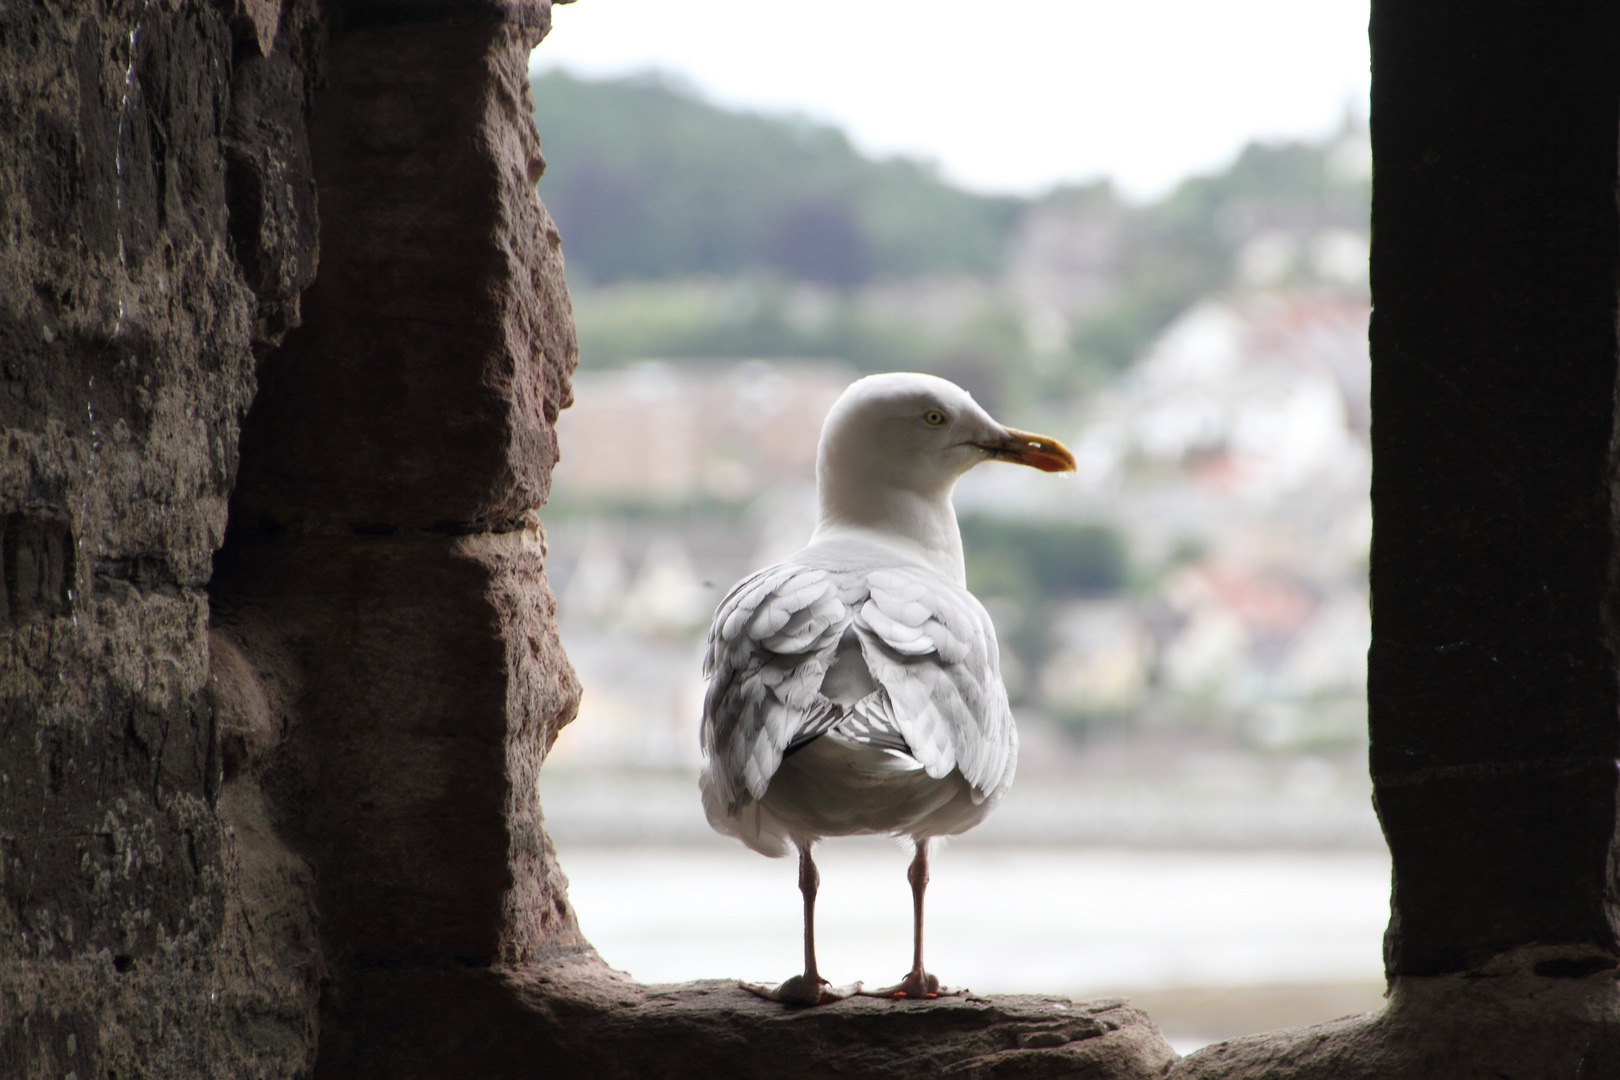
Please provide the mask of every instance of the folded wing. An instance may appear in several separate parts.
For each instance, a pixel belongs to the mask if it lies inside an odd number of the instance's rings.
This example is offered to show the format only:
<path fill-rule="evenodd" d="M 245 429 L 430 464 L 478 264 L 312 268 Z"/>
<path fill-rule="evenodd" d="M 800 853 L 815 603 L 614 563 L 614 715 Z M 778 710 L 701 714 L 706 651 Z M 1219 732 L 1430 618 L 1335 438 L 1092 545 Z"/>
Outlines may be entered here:
<path fill-rule="evenodd" d="M 999 656 L 993 624 L 983 606 L 962 587 L 920 568 L 898 567 L 872 571 L 866 578 L 868 597 L 859 605 L 854 621 L 872 677 L 892 701 L 892 713 L 911 751 L 931 777 L 942 777 L 958 767 L 980 798 L 998 786 L 1008 771 L 1013 721 L 999 670 Z"/>
<path fill-rule="evenodd" d="M 905 749 L 933 777 L 942 778 L 958 767 L 980 800 L 1009 778 L 1012 720 L 1001 678 L 994 627 L 982 606 L 965 589 L 922 568 L 894 567 L 859 573 L 791 564 L 771 566 L 742 581 L 721 603 L 709 639 L 704 671 L 709 678 L 701 736 L 715 793 L 726 808 L 734 809 L 744 792 L 760 800 L 790 746 L 843 720 L 839 730 L 861 737 L 856 728 L 869 717 L 875 745 L 897 729 Z M 852 627 L 877 690 L 870 699 L 847 708 L 834 705 L 820 691 L 844 632 Z"/>
<path fill-rule="evenodd" d="M 710 682 L 705 699 L 702 735 L 704 752 L 715 767 L 709 771 L 722 804 L 732 809 L 745 789 L 756 800 L 763 797 L 791 740 L 831 705 L 818 692 L 851 614 L 827 570 L 791 564 L 777 564 L 744 579 L 721 603 L 711 630 L 703 669 Z"/>

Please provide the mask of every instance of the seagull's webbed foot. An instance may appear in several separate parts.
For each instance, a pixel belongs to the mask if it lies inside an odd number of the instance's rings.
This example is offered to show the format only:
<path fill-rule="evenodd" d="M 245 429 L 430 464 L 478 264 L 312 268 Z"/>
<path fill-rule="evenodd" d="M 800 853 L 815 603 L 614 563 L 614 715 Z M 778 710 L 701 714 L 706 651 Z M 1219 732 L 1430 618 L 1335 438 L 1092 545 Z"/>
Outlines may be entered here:
<path fill-rule="evenodd" d="M 864 996 L 891 998 L 920 999 L 960 996 L 968 992 L 965 988 L 943 987 L 936 976 L 920 971 L 912 971 L 896 985 L 877 989 L 858 991 Z"/>
<path fill-rule="evenodd" d="M 823 980 L 810 978 L 802 974 L 794 976 L 780 984 L 738 983 L 742 988 L 761 997 L 786 1004 L 801 1006 L 823 1005 L 850 997 L 862 992 L 860 982 L 841 987 L 835 987 Z"/>

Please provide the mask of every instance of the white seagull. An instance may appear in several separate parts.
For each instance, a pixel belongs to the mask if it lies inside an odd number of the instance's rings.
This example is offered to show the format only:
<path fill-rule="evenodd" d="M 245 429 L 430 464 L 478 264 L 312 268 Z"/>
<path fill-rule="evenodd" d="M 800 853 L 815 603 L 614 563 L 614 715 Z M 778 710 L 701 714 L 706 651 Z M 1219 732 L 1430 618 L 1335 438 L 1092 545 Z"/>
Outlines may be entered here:
<path fill-rule="evenodd" d="M 709 680 L 702 723 L 704 808 L 712 827 L 771 857 L 797 847 L 804 908 L 805 972 L 777 985 L 742 984 L 762 996 L 792 1004 L 817 1004 L 854 994 L 861 984 L 836 990 L 819 977 L 814 953 L 813 908 L 819 878 L 810 852 L 815 841 L 832 835 L 889 834 L 913 839 L 914 963 L 901 983 L 872 993 L 921 999 L 943 992 L 922 961 L 923 903 L 930 838 L 961 833 L 980 822 L 1008 791 L 1016 766 L 1017 736 L 1001 677 L 995 629 L 985 609 L 966 589 L 961 539 L 950 495 L 959 477 L 983 461 L 1009 461 L 1051 472 L 1073 471 L 1075 459 L 1058 441 L 999 425 L 959 386 L 931 375 L 893 372 L 857 380 L 834 404 L 822 428 L 817 461 L 819 521 L 807 548 L 744 579 L 721 601 L 709 636 L 703 671 Z"/>

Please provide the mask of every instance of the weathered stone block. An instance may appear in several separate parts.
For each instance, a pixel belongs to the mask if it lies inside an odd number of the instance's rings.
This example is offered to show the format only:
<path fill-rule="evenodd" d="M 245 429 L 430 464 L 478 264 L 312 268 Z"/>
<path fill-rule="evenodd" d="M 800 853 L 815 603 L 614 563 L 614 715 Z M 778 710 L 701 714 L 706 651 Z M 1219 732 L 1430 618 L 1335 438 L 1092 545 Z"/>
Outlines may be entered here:
<path fill-rule="evenodd" d="M 263 912 L 307 909 L 307 870 L 260 832 L 234 833 L 254 795 L 221 783 L 204 587 L 224 529 L 241 417 L 254 391 L 251 327 L 256 304 L 233 257 L 225 172 L 234 33 L 215 6 L 193 3 L 104 6 L 13 4 L 0 12 L 7 75 L 0 96 L 0 472 L 0 930 L 0 1074 L 292 1076 L 311 1062 L 318 953 L 288 952 L 289 922 L 261 919 Z M 301 64 L 319 38 L 313 3 L 290 3 L 279 28 L 282 63 Z M 270 232 L 312 266 L 310 203 L 283 215 Z M 308 186 L 308 167 L 257 130 L 242 137 L 256 155 Z M 302 129 L 301 99 L 283 112 L 285 130 Z"/>

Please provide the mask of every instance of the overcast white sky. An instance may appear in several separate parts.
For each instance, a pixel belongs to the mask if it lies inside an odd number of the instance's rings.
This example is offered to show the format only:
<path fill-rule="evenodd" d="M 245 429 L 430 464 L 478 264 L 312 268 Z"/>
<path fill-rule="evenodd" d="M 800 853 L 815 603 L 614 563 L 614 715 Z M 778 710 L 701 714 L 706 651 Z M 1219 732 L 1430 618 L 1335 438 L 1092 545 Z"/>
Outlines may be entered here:
<path fill-rule="evenodd" d="M 1253 138 L 1322 135 L 1335 127 L 1348 105 L 1365 117 L 1368 89 L 1367 0 L 998 0 L 850 0 L 836 4 L 761 0 L 582 0 L 554 8 L 554 29 L 530 61 L 537 67 L 561 66 L 583 75 L 614 75 L 656 68 L 685 77 L 717 103 L 769 111 L 800 112 L 841 126 L 868 152 L 934 159 L 954 181 L 985 191 L 1034 192 L 1058 182 L 1108 176 L 1137 198 L 1159 194 L 1186 175 L 1220 166 Z"/>

